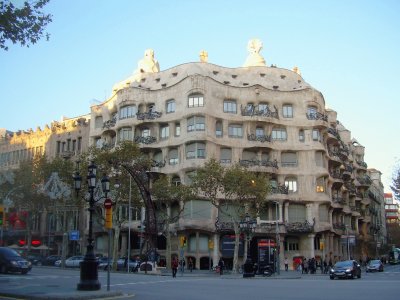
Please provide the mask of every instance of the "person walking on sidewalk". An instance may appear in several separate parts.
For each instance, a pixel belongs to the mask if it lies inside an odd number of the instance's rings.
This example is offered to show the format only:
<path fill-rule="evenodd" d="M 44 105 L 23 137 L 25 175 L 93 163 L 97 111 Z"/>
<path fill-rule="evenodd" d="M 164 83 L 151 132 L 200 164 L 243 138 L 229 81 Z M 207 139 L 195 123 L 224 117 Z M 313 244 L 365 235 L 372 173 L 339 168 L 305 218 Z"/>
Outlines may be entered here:
<path fill-rule="evenodd" d="M 178 265 L 178 259 L 175 257 L 174 257 L 171 263 L 172 275 L 173 278 L 175 278 L 177 273 Z"/>
<path fill-rule="evenodd" d="M 284 262 L 285 267 L 285 271 L 288 271 L 288 259 L 286 256 Z"/>
<path fill-rule="evenodd" d="M 190 257 L 188 261 L 188 266 L 191 273 L 193 269 L 193 261 L 191 257 Z"/>
<path fill-rule="evenodd" d="M 221 257 L 218 264 L 220 275 L 223 275 L 224 263 L 223 259 L 221 258 L 223 257 Z"/>

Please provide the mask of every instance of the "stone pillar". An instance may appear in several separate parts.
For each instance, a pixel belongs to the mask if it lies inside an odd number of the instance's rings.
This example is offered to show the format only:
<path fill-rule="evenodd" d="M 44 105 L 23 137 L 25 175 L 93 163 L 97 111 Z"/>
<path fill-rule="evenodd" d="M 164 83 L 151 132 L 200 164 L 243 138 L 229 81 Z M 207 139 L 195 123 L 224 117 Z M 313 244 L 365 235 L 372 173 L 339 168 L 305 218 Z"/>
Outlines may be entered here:
<path fill-rule="evenodd" d="M 306 219 L 311 225 L 313 222 L 313 205 L 311 204 L 306 204 Z"/>
<path fill-rule="evenodd" d="M 283 205 L 280 201 L 279 203 L 279 209 L 278 214 L 279 216 L 278 220 L 281 224 L 283 220 Z"/>
<path fill-rule="evenodd" d="M 199 244 L 199 235 L 200 235 L 198 231 L 196 233 L 196 253 L 195 257 L 196 255 L 195 267 L 196 269 L 200 269 L 200 261 Z"/>
<path fill-rule="evenodd" d="M 213 266 L 216 266 L 218 264 L 219 260 L 219 242 L 220 238 L 219 234 L 215 233 L 213 239 L 214 237 L 214 245 L 212 257 L 213 261 Z"/>
<path fill-rule="evenodd" d="M 285 208 L 284 206 L 284 222 L 288 222 L 289 220 L 288 216 L 289 212 L 289 202 L 288 202 L 284 204 Z"/>
<path fill-rule="evenodd" d="M 315 234 L 309 234 L 308 236 L 309 240 L 310 254 L 309 258 L 315 257 L 314 242 Z"/>

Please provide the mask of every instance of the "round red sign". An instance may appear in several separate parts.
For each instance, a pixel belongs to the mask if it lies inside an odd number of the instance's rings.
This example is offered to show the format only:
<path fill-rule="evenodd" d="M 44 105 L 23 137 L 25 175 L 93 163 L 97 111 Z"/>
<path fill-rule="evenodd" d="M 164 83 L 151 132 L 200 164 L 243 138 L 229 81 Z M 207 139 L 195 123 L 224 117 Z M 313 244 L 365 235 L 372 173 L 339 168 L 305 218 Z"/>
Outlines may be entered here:
<path fill-rule="evenodd" d="M 106 199 L 104 202 L 104 206 L 107 210 L 108 209 L 112 208 L 112 203 L 111 199 Z"/>

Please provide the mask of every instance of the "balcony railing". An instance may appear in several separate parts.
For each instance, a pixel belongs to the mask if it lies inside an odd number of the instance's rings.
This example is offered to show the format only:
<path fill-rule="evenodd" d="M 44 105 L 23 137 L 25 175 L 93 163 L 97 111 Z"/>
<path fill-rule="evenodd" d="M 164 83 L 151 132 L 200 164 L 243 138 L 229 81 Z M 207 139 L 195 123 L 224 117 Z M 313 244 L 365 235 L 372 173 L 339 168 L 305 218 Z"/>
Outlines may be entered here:
<path fill-rule="evenodd" d="M 372 181 L 368 175 L 364 175 L 364 176 L 357 177 L 357 180 L 360 184 L 365 185 L 371 185 Z"/>
<path fill-rule="evenodd" d="M 165 167 L 166 163 L 166 160 L 162 161 L 160 161 L 152 160 L 152 167 L 155 167 L 160 168 Z"/>
<path fill-rule="evenodd" d="M 356 162 L 360 167 L 367 168 L 367 163 L 363 161 L 358 161 L 360 160 L 356 161 Z"/>
<path fill-rule="evenodd" d="M 272 142 L 272 140 L 271 135 L 260 135 L 252 134 L 248 134 L 248 140 L 251 141 L 268 142 Z"/>
<path fill-rule="evenodd" d="M 220 221 L 218 217 L 216 219 L 215 225 L 216 231 L 220 232 L 233 231 L 234 229 L 234 223 L 232 222 L 224 222 Z"/>
<path fill-rule="evenodd" d="M 319 112 L 314 112 L 312 113 L 306 113 L 307 119 L 310 120 L 322 120 L 327 122 L 328 120 L 328 116 Z"/>
<path fill-rule="evenodd" d="M 146 119 L 153 120 L 162 116 L 162 114 L 161 112 L 153 111 L 147 111 L 149 112 L 139 113 L 139 111 L 136 115 L 138 120 L 144 120 Z"/>
<path fill-rule="evenodd" d="M 284 185 L 280 185 L 276 186 L 272 186 L 271 189 L 271 194 L 288 194 L 289 192 L 289 187 Z"/>
<path fill-rule="evenodd" d="M 342 176 L 339 170 L 333 170 L 329 172 L 330 176 L 333 178 L 337 179 L 341 179 L 342 177 Z"/>
<path fill-rule="evenodd" d="M 265 160 L 261 160 L 253 159 L 251 160 L 239 160 L 239 164 L 242 166 L 248 167 L 257 166 L 272 167 L 278 169 L 278 164 L 277 160 L 271 161 Z"/>
<path fill-rule="evenodd" d="M 117 118 L 115 117 L 111 118 L 113 119 L 108 120 L 103 123 L 103 129 L 111 129 L 109 128 L 114 127 L 117 121 Z"/>
<path fill-rule="evenodd" d="M 346 200 L 342 197 L 333 197 L 332 200 L 335 204 L 336 203 L 343 205 L 346 204 Z"/>
<path fill-rule="evenodd" d="M 340 139 L 340 137 L 338 131 L 334 128 L 330 127 L 329 129 L 328 127 L 328 133 L 334 136 L 338 139 Z"/>
<path fill-rule="evenodd" d="M 289 222 L 285 223 L 286 231 L 289 233 L 308 233 L 313 232 L 314 228 L 315 220 L 315 218 L 312 224 L 306 220 L 305 222 Z"/>
<path fill-rule="evenodd" d="M 278 110 L 276 106 L 274 106 L 274 111 L 272 110 L 268 107 L 264 107 L 264 105 L 261 109 L 260 106 L 256 105 L 258 106 L 252 105 L 254 106 L 241 106 L 241 112 L 242 116 L 258 116 L 275 118 L 279 119 L 279 115 Z"/>
<path fill-rule="evenodd" d="M 341 230 L 345 231 L 343 230 L 346 230 L 346 225 L 343 223 L 333 223 L 332 225 L 333 229 Z"/>
<path fill-rule="evenodd" d="M 135 136 L 135 141 L 136 143 L 149 144 L 155 143 L 157 141 L 156 137 L 152 136 L 144 136 L 146 137 L 141 136 L 137 136 L 136 138 Z"/>

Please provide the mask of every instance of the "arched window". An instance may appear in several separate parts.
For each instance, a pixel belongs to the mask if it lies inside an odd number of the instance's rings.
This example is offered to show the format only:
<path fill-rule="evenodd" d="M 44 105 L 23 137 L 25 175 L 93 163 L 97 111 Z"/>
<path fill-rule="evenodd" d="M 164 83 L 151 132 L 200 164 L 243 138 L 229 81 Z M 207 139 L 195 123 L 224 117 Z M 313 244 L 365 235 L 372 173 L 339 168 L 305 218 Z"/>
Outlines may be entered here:
<path fill-rule="evenodd" d="M 166 101 L 166 113 L 170 113 L 175 112 L 176 107 L 175 100 L 173 99 L 171 99 Z"/>

